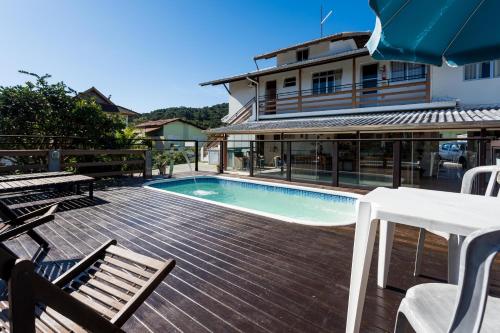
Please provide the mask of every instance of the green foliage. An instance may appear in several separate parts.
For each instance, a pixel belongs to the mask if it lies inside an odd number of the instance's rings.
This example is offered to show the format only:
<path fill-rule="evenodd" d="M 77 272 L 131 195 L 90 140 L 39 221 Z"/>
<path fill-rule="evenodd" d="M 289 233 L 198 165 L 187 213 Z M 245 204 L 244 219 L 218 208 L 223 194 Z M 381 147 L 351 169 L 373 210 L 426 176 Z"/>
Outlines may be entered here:
<path fill-rule="evenodd" d="M 179 107 L 173 107 L 160 109 L 147 113 L 142 114 L 140 118 L 136 119 L 133 123 L 139 123 L 151 120 L 156 120 L 174 118 L 181 118 L 191 122 L 203 128 L 214 128 L 222 126 L 221 118 L 228 114 L 228 103 L 215 104 L 216 105 L 199 108 L 181 106 Z"/>
<path fill-rule="evenodd" d="M 19 71 L 35 78 L 34 82 L 29 81 L 22 85 L 7 87 L 0 87 L 0 133 L 4 134 L 19 135 L 58 136 L 72 136 L 96 138 L 113 137 L 115 132 L 123 130 L 125 125 L 118 117 L 105 114 L 95 100 L 76 98 L 76 92 L 63 82 L 51 84 L 47 81 L 51 76 L 47 74 L 42 76 L 24 71 Z"/>

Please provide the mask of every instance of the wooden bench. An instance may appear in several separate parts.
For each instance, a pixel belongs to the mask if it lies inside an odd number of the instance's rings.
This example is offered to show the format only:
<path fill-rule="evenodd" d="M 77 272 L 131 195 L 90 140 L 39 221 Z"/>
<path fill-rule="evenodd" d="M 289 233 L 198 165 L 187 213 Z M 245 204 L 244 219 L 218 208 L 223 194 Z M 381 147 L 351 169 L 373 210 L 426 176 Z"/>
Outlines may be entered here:
<path fill-rule="evenodd" d="M 48 172 L 30 173 L 24 174 L 4 175 L 0 175 L 0 182 L 10 181 L 23 180 L 33 179 L 44 178 L 58 177 L 63 176 L 73 175 L 73 173 L 72 172 L 64 171 L 57 171 L 55 172 Z"/>
<path fill-rule="evenodd" d="M 22 333 L 43 332 L 122 332 L 121 327 L 126 321 L 164 279 L 176 264 L 174 260 L 160 261 L 116 246 L 116 241 L 111 240 L 86 257 L 52 283 L 36 273 L 34 264 L 28 260 L 19 260 L 6 251 L 0 248 L 0 277 L 8 282 L 8 301 L 0 301 L 0 332 Z"/>
<path fill-rule="evenodd" d="M 75 186 L 78 193 L 80 189 L 80 185 L 84 184 L 88 184 L 89 190 L 89 197 L 93 199 L 93 186 L 94 178 L 88 176 L 82 175 L 68 175 L 66 176 L 62 176 L 46 178 L 42 178 L 19 180 L 0 182 L 0 193 L 15 192 L 29 190 L 48 188 L 55 188 L 60 187 L 66 185 L 71 185 Z"/>

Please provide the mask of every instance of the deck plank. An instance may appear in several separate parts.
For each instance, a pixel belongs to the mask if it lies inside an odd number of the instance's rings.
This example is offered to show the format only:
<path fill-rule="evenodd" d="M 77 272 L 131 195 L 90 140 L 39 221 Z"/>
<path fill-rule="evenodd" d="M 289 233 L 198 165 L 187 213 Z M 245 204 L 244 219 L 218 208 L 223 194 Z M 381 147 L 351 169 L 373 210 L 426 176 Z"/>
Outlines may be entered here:
<path fill-rule="evenodd" d="M 75 262 L 110 238 L 117 239 L 120 246 L 157 259 L 175 258 L 178 265 L 124 326 L 127 331 L 169 332 L 343 332 L 345 327 L 354 231 L 354 227 L 312 227 L 288 223 L 143 188 L 136 182 L 96 190 L 94 201 L 86 197 L 74 197 L 63 203 L 54 221 L 38 228 L 51 244 L 51 248 L 39 267 L 40 272 L 51 279 L 57 277 Z M 425 249 L 424 277 L 413 278 L 412 273 L 417 234 L 417 229 L 397 226 L 388 282 L 390 288 L 382 290 L 376 287 L 376 254 L 372 264 L 361 331 L 378 332 L 392 332 L 397 309 L 406 289 L 418 283 L 433 281 L 446 278 L 446 244 L 437 237 L 430 236 Z M 22 196 L 4 201 L 23 212 L 28 211 L 29 201 L 36 201 L 37 205 L 60 199 L 56 193 Z M 36 251 L 38 246 L 29 237 L 23 236 L 6 244 L 21 256 L 31 257 Z M 496 265 L 493 276 L 494 290 L 499 290 L 500 273 Z"/>

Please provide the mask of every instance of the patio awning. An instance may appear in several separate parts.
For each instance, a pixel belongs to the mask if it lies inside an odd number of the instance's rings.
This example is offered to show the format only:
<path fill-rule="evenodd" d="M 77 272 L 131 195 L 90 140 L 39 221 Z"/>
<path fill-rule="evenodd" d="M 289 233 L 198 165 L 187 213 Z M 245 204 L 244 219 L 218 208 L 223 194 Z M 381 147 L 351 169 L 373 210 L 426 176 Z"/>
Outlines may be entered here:
<path fill-rule="evenodd" d="M 477 108 L 471 107 L 467 108 L 434 109 L 374 112 L 321 117 L 265 121 L 254 121 L 217 128 L 207 131 L 214 134 L 252 134 L 275 133 L 310 133 L 333 132 L 375 131 L 382 130 L 386 131 L 417 130 L 473 129 L 486 128 L 500 128 L 500 107 Z"/>
<path fill-rule="evenodd" d="M 469 0 L 465 1 L 449 0 L 445 1 L 427 0 L 412 1 L 404 0 L 370 0 L 369 4 L 377 15 L 375 29 L 367 45 L 371 55 L 377 60 L 397 60 L 431 64 L 440 66 L 444 60 L 450 65 L 461 65 L 469 63 L 492 60 L 500 58 L 500 21 L 498 17 L 500 10 L 500 1 L 489 0 Z"/>

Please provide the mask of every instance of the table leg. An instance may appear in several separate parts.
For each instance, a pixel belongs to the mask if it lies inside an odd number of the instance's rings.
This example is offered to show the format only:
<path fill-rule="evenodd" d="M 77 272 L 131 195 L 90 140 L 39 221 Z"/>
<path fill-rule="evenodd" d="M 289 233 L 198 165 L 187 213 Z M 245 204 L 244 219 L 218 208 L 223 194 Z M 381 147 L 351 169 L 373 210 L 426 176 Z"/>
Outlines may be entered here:
<path fill-rule="evenodd" d="M 465 237 L 459 235 L 451 234 L 448 241 L 448 283 L 454 284 L 458 284 L 461 248 Z"/>
<path fill-rule="evenodd" d="M 377 227 L 376 221 L 372 221 L 371 212 L 371 204 L 366 202 L 360 202 L 358 214 L 358 220 L 356 226 L 353 253 L 350 284 L 348 309 L 346 327 L 346 332 L 351 333 L 356 333 L 359 331 L 365 298 L 366 290 L 376 233 Z"/>
<path fill-rule="evenodd" d="M 387 280 L 390 262 L 394 237 L 395 227 L 395 223 L 382 220 L 380 221 L 379 242 L 378 271 L 377 280 L 378 287 L 385 288 L 386 286 Z"/>

